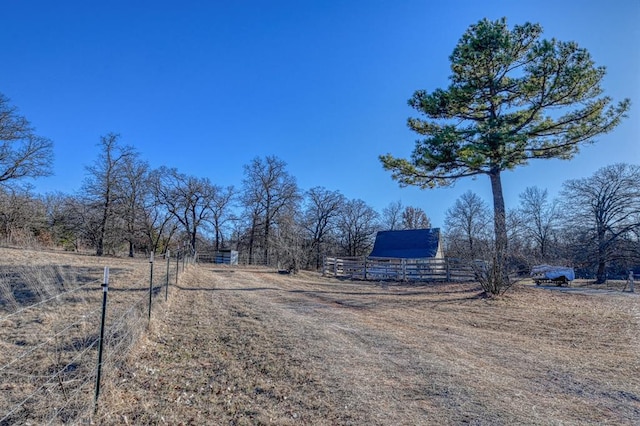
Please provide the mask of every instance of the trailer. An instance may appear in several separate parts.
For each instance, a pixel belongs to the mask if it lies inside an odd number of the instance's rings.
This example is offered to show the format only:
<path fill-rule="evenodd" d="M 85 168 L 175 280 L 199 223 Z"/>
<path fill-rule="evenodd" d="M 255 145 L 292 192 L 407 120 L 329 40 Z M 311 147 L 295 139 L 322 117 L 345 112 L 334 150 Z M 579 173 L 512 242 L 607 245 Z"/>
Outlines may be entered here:
<path fill-rule="evenodd" d="M 563 266 L 543 265 L 533 266 L 530 275 L 536 285 L 547 284 L 552 284 L 558 286 L 566 285 L 569 286 L 571 281 L 575 280 L 575 272 L 573 268 Z"/>

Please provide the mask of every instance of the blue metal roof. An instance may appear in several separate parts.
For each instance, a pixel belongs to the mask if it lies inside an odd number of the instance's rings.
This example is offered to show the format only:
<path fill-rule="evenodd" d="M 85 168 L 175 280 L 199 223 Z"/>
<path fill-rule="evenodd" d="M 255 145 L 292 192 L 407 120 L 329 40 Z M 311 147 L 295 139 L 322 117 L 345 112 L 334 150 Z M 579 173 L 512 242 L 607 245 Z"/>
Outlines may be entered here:
<path fill-rule="evenodd" d="M 379 231 L 376 236 L 375 244 L 369 257 L 381 257 L 414 259 L 435 257 L 438 249 L 440 232 L 439 228 L 431 228 L 429 229 L 397 230 L 389 231 Z"/>

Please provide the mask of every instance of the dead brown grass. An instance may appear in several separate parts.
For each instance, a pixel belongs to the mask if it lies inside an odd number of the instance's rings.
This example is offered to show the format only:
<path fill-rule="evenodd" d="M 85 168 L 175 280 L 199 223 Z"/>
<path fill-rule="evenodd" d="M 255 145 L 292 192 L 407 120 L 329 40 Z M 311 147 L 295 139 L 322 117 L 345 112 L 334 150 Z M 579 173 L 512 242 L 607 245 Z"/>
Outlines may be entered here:
<path fill-rule="evenodd" d="M 523 286 L 515 287 L 500 299 L 483 299 L 477 286 L 465 284 L 408 285 L 338 281 L 313 274 L 281 275 L 270 271 L 196 267 L 187 270 L 161 314 L 154 317 L 150 331 L 108 384 L 95 421 L 101 424 L 368 424 L 392 425 L 445 424 L 537 425 L 640 424 L 640 301 L 636 295 L 599 295 L 567 294 Z"/>
<path fill-rule="evenodd" d="M 111 273 L 105 342 L 105 375 L 121 366 L 129 349 L 137 342 L 146 322 L 141 320 L 148 297 L 148 262 L 144 260 L 101 258 L 63 253 L 0 248 L 0 425 L 77 423 L 81 418 L 89 418 L 92 411 L 102 299 L 101 287 L 104 267 L 109 265 Z"/>
<path fill-rule="evenodd" d="M 483 299 L 477 286 L 466 284 L 409 285 L 339 281 L 308 273 L 290 276 L 262 269 L 193 267 L 182 276 L 179 288 L 171 287 L 169 303 L 154 299 L 153 318 L 147 333 L 148 262 L 144 259 L 118 259 L 0 248 L 0 418 L 6 417 L 0 424 L 50 424 L 88 422 L 100 424 L 348 424 L 412 425 L 421 424 L 640 424 L 640 301 L 637 295 L 605 293 L 600 295 L 568 294 L 520 285 L 498 299 Z M 102 267 L 111 266 L 106 355 L 98 414 L 92 415 Z M 162 262 L 156 262 L 156 283 L 164 282 Z"/>

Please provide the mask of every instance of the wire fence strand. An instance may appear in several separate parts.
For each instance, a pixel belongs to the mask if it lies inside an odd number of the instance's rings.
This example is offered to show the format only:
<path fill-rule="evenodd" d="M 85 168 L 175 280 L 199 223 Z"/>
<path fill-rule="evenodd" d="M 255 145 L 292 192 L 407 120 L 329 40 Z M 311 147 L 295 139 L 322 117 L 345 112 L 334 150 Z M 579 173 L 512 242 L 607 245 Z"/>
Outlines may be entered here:
<path fill-rule="evenodd" d="M 64 423 L 74 423 L 91 419 L 94 401 L 88 388 L 95 382 L 98 369 L 96 362 L 99 343 L 99 327 L 100 307 L 86 311 L 85 306 L 98 302 L 101 280 L 92 280 L 86 283 L 51 296 L 51 292 L 57 289 L 49 287 L 33 292 L 34 297 L 48 297 L 0 317 L 0 324 L 13 320 L 11 326 L 3 326 L 0 332 L 0 355 L 12 354 L 13 345 L 30 346 L 0 365 L 0 381 L 8 386 L 0 395 L 0 426 L 21 423 L 55 424 Z M 117 285 L 110 286 L 105 329 L 103 362 L 110 365 L 107 371 L 114 373 L 113 367 L 126 363 L 131 350 L 147 328 L 148 320 L 146 313 L 147 304 L 164 294 L 163 289 L 172 278 L 177 279 L 181 271 L 176 271 L 177 276 L 168 270 L 161 272 L 150 282 L 139 274 L 133 274 L 131 281 L 119 280 Z M 80 299 L 73 297 L 83 291 L 89 291 L 89 297 Z M 45 275 L 29 270 L 31 277 Z"/>
<path fill-rule="evenodd" d="M 58 294 L 49 298 L 25 307 L 4 316 L 5 317 L 0 317 L 0 323 L 25 312 L 41 306 L 65 296 L 78 292 L 82 290 L 86 290 L 89 285 L 93 284 L 97 284 L 95 283 L 88 283 L 81 286 L 77 287 L 72 290 L 65 291 Z M 95 290 L 99 290 L 98 286 Z"/>

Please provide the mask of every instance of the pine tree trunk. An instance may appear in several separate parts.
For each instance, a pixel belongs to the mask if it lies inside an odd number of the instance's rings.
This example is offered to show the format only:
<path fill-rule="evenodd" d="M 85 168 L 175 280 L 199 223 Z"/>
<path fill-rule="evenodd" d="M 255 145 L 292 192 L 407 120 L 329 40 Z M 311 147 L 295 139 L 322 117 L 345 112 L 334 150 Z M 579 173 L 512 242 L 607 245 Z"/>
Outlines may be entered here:
<path fill-rule="evenodd" d="M 492 278 L 493 282 L 489 290 L 493 294 L 499 294 L 501 289 L 508 285 L 508 280 L 505 262 L 506 258 L 507 248 L 506 214 L 500 173 L 500 169 L 493 169 L 489 174 L 492 189 L 494 210 L 495 255 L 493 269 L 494 273 Z"/>

